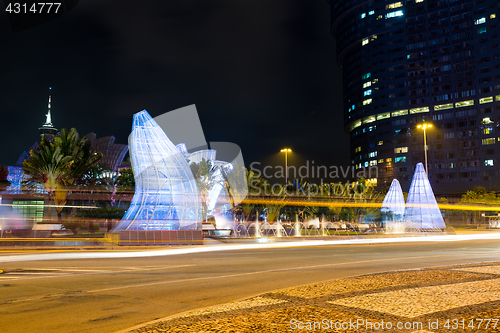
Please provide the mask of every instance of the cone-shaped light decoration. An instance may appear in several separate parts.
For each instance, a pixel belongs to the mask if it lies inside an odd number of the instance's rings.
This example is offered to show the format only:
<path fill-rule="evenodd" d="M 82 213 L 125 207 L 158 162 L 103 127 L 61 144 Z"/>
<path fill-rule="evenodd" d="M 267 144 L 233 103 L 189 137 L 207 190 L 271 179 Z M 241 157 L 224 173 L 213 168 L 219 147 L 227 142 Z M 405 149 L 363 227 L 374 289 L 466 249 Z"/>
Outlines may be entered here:
<path fill-rule="evenodd" d="M 405 217 L 406 222 L 409 222 L 412 229 L 444 229 L 445 225 L 430 184 L 422 163 L 418 163 L 416 167 L 414 175 L 411 184 L 406 204 Z"/>
<path fill-rule="evenodd" d="M 389 190 L 386 195 L 383 201 L 382 208 L 382 212 L 390 213 L 397 219 L 401 219 L 405 212 L 405 205 L 403 193 L 399 181 L 396 179 L 394 179 Z"/>

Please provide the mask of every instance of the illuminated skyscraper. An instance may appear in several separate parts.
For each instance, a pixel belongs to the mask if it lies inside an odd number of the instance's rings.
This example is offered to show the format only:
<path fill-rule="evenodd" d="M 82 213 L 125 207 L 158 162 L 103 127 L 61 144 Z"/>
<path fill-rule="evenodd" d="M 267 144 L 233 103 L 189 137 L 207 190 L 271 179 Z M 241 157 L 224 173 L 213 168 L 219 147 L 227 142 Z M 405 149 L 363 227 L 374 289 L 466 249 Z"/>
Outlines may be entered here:
<path fill-rule="evenodd" d="M 56 135 L 58 131 L 57 128 L 54 127 L 52 123 L 51 116 L 51 96 L 49 93 L 48 104 L 48 110 L 46 116 L 46 120 L 44 124 L 39 128 L 40 134 L 42 138 L 46 135 Z M 51 88 L 48 89 L 51 90 Z"/>
<path fill-rule="evenodd" d="M 388 186 L 393 178 L 398 179 L 403 188 L 408 188 L 411 177 L 417 163 L 424 161 L 423 134 L 416 129 L 417 124 L 426 121 L 433 123 L 433 128 L 427 132 L 429 180 L 437 194 L 462 193 L 476 186 L 483 186 L 489 190 L 500 190 L 500 55 L 499 0 L 403 0 L 399 1 L 331 0 L 331 30 L 337 44 L 337 62 L 343 68 L 344 99 L 343 108 L 345 129 L 350 135 L 352 164 L 357 168 L 375 166 L 379 169 L 378 186 Z"/>

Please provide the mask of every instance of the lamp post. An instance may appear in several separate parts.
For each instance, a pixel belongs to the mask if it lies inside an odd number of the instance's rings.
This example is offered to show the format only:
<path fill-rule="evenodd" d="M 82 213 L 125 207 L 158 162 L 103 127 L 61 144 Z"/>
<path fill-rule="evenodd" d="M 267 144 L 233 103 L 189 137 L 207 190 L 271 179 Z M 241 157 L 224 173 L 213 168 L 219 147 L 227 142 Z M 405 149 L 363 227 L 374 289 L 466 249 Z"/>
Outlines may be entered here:
<path fill-rule="evenodd" d="M 433 125 L 431 124 L 425 123 L 417 125 L 419 126 L 416 127 L 420 129 L 423 129 L 424 141 L 424 146 L 425 164 L 425 168 L 427 176 L 428 176 L 427 156 L 427 150 L 426 133 L 426 129 L 428 128 L 432 128 Z"/>
<path fill-rule="evenodd" d="M 292 152 L 292 150 L 288 148 L 284 148 L 283 150 L 282 148 L 280 152 L 284 152 L 285 154 L 285 186 L 287 183 L 288 174 L 287 161 L 287 156 L 289 152 Z"/>

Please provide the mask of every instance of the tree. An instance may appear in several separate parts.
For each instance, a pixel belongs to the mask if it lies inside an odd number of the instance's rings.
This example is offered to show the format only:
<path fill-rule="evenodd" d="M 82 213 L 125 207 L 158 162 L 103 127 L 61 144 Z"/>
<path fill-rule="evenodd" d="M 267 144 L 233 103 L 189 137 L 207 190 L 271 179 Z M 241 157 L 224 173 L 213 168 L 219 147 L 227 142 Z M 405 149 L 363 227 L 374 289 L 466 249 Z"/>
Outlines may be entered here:
<path fill-rule="evenodd" d="M 217 168 L 213 166 L 210 160 L 205 160 L 204 157 L 200 163 L 191 163 L 190 167 L 197 184 L 200 196 L 202 207 L 202 214 L 203 220 L 207 221 L 208 213 L 209 215 L 208 208 L 208 192 L 212 189 L 215 184 L 216 180 L 216 174 Z"/>
<path fill-rule="evenodd" d="M 83 137 L 80 138 L 76 129 L 73 128 L 69 131 L 63 128 L 57 137 L 45 136 L 37 148 L 30 151 L 30 157 L 23 162 L 24 171 L 27 179 L 23 183 L 28 186 L 29 191 L 36 191 L 41 184 L 49 196 L 49 201 L 53 199 L 57 206 L 58 216 L 61 217 L 62 208 L 65 205 L 68 192 L 67 186 L 77 183 L 86 172 L 99 161 L 103 154 L 93 152 L 89 141 Z"/>
<path fill-rule="evenodd" d="M 130 188 L 135 188 L 135 181 L 134 174 L 132 168 L 127 168 L 119 171 L 119 175 L 116 179 L 116 186 L 129 189 Z"/>

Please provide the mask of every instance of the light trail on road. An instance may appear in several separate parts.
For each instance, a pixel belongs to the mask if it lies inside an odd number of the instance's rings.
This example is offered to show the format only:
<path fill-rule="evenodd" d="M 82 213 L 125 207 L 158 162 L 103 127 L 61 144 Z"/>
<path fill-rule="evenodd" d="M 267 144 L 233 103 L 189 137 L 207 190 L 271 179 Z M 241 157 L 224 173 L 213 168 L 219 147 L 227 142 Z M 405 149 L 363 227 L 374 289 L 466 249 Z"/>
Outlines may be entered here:
<path fill-rule="evenodd" d="M 115 251 L 111 250 L 80 252 L 64 252 L 20 255 L 4 256 L 0 256 L 0 262 L 9 262 L 43 260 L 80 259 L 129 258 L 167 256 L 211 252 L 241 250 L 283 248 L 326 246 L 349 245 L 384 244 L 397 243 L 426 242 L 452 242 L 476 240 L 500 240 L 500 233 L 493 233 L 489 234 L 459 235 L 438 235 L 415 237 L 370 238 L 359 239 L 339 240 L 291 241 L 285 241 L 264 243 L 219 245 L 209 246 L 166 249 L 161 250 L 157 249 L 148 250 L 124 251 L 119 250 Z M 272 241 L 272 238 L 260 238 L 260 240 Z"/>

